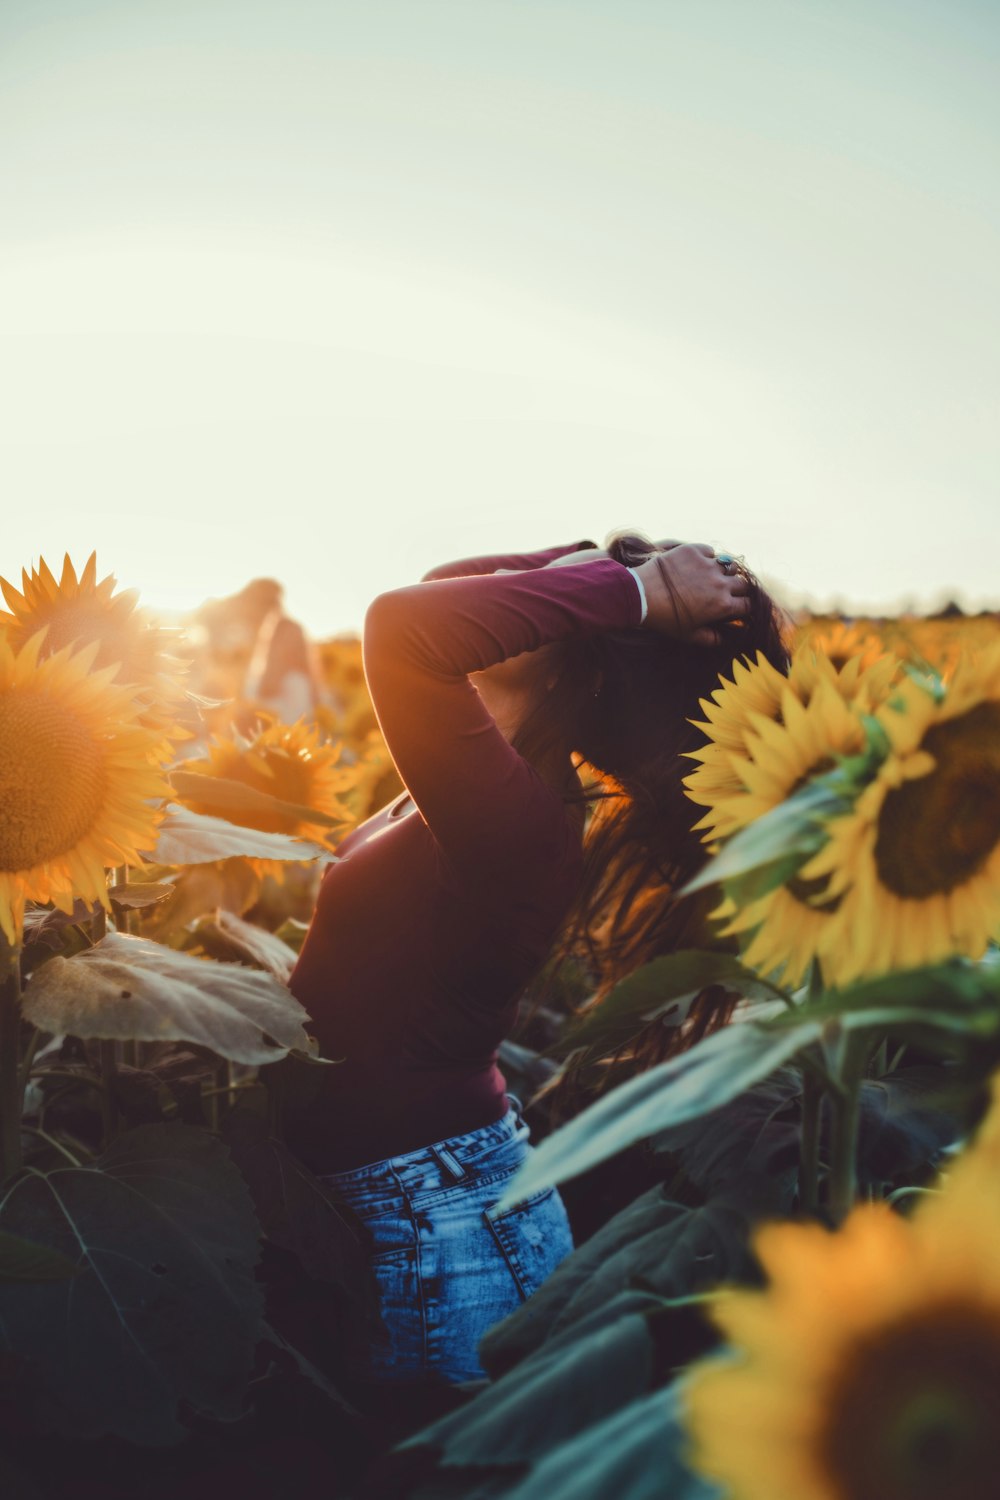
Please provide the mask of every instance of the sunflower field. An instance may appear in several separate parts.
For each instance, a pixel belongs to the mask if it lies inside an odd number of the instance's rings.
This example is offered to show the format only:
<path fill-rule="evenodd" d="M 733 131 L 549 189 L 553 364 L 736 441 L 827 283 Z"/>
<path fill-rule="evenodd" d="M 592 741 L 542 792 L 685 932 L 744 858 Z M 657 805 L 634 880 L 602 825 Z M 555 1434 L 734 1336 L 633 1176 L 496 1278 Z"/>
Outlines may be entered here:
<path fill-rule="evenodd" d="M 357 1230 L 282 1141 L 283 1100 L 329 1069 L 287 984 L 325 865 L 343 832 L 399 790 L 367 697 L 357 641 L 329 641 L 318 650 L 323 692 L 313 714 L 286 724 L 245 691 L 246 641 L 185 637 L 158 624 L 90 560 L 0 581 L 7 608 L 0 615 L 0 1482 L 11 1497 L 212 1495 L 387 1496 L 428 1500 L 993 1500 L 1000 1410 L 1000 621 L 994 616 L 797 622 L 787 677 L 761 659 L 739 661 L 705 702 L 687 784 L 706 859 L 685 890 L 708 899 L 705 946 L 665 953 L 598 998 L 584 961 L 544 975 L 500 1061 L 541 1142 L 508 1195 L 511 1204 L 560 1184 L 579 1247 L 480 1350 L 489 1378 L 423 1410 L 360 1412 L 339 1368 L 344 1329 L 375 1314 Z M 732 1022 L 702 1036 L 697 1002 L 709 990 L 729 997 Z M 667 1031 L 679 1044 L 652 1066 L 646 1042 Z"/>

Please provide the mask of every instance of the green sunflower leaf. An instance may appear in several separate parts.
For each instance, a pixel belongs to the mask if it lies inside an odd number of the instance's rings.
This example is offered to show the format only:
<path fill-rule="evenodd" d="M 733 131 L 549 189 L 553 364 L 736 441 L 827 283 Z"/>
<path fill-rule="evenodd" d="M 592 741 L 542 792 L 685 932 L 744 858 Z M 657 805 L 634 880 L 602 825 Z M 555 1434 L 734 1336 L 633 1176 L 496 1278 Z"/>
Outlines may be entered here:
<path fill-rule="evenodd" d="M 501 1207 L 511 1207 L 535 1192 L 578 1175 L 642 1139 L 720 1108 L 759 1080 L 767 1077 L 822 1036 L 821 1021 L 791 1022 L 779 1030 L 759 1022 L 739 1022 L 713 1034 L 695 1046 L 619 1086 L 540 1143 L 503 1198 Z"/>
<path fill-rule="evenodd" d="M 263 1333 L 263 1294 L 254 1277 L 260 1231 L 246 1185 L 223 1145 L 206 1131 L 183 1125 L 148 1125 L 123 1134 L 95 1164 L 33 1173 L 15 1181 L 0 1206 L 0 1228 L 15 1235 L 25 1235 L 72 1263 L 78 1274 L 62 1280 L 0 1284 L 0 1322 L 5 1350 L 24 1359 L 35 1378 L 39 1424 L 74 1439 L 114 1434 L 134 1443 L 158 1445 L 180 1442 L 190 1431 L 179 1419 L 180 1405 L 227 1420 L 240 1416 L 257 1340 Z"/>

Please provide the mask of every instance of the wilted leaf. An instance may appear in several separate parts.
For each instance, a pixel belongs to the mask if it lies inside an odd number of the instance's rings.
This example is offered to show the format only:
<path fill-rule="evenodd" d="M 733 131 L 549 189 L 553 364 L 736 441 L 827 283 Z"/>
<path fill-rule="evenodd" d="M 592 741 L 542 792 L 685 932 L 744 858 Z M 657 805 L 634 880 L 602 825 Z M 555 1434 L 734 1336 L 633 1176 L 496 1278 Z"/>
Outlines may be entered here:
<path fill-rule="evenodd" d="M 650 1135 L 717 1110 L 759 1080 L 771 1074 L 821 1035 L 820 1022 L 799 1023 L 780 1030 L 750 1022 L 728 1025 L 681 1054 L 619 1086 L 539 1144 L 502 1199 L 503 1206 L 513 1205 L 544 1187 L 570 1179 Z"/>
<path fill-rule="evenodd" d="M 299 953 L 309 928 L 309 923 L 288 916 L 274 934 L 297 954 Z"/>
<path fill-rule="evenodd" d="M 197 813 L 176 804 L 169 804 L 159 830 L 158 840 L 152 857 L 158 864 L 173 865 L 197 864 L 238 857 L 297 862 L 334 857 L 326 846 L 278 833 L 268 833 L 239 826 L 221 819 Z"/>
<path fill-rule="evenodd" d="M 289 991 L 271 976 L 233 964 L 223 964 L 183 954 L 144 939 L 110 932 L 100 943 L 68 960 L 57 956 L 35 972 L 26 987 L 22 1001 L 24 1016 L 43 1031 L 92 1038 L 151 1041 L 184 1040 L 195 1042 L 231 1060 L 256 1065 L 278 1061 L 290 1048 L 308 1052 L 309 1040 L 301 1024 L 308 1016 Z"/>
<path fill-rule="evenodd" d="M 108 893 L 114 907 L 126 911 L 144 909 L 169 899 L 175 892 L 175 887 L 171 884 L 149 882 L 118 884 L 110 888 Z"/>
<path fill-rule="evenodd" d="M 95 908 L 88 903 L 78 899 L 74 901 L 72 911 L 67 913 L 55 908 L 28 905 L 24 915 L 24 936 L 26 942 L 35 942 L 52 932 L 57 932 L 68 926 L 83 922 L 89 921 L 93 914 Z"/>
<path fill-rule="evenodd" d="M 260 816 L 285 818 L 290 821 L 313 824 L 329 828 L 340 827 L 351 820 L 345 809 L 343 816 L 333 816 L 303 805 L 290 803 L 239 781 L 221 777 L 203 775 L 189 771 L 176 770 L 170 773 L 170 782 L 181 797 L 192 802 L 210 805 L 239 824 L 240 815 L 251 818 Z"/>
<path fill-rule="evenodd" d="M 238 1416 L 261 1324 L 262 1294 L 254 1280 L 259 1230 L 245 1184 L 222 1144 L 206 1132 L 185 1126 L 150 1125 L 125 1134 L 93 1165 L 24 1176 L 9 1190 L 0 1210 L 0 1225 L 71 1259 L 80 1273 L 68 1281 L 0 1286 L 0 1343 L 33 1366 L 43 1387 L 41 1424 L 78 1439 L 112 1433 L 141 1444 L 171 1444 L 186 1435 L 177 1415 L 179 1401 L 223 1419 Z"/>
<path fill-rule="evenodd" d="M 64 1280 L 78 1275 L 78 1265 L 67 1256 L 47 1246 L 4 1231 L 0 1231 L 0 1282 L 24 1282 Z"/>
<path fill-rule="evenodd" d="M 204 948 L 214 957 L 225 958 L 230 957 L 244 960 L 264 970 L 286 985 L 298 955 L 277 936 L 256 925 L 242 919 L 229 911 L 220 908 L 212 917 L 201 918 L 195 929 L 195 935 Z"/>

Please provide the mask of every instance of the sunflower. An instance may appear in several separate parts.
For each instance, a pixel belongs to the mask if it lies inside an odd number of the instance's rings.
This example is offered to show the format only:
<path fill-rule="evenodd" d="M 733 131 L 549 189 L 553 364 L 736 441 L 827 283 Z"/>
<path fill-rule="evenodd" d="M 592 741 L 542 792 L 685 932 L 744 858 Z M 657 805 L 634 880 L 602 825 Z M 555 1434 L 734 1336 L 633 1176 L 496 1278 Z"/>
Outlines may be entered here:
<path fill-rule="evenodd" d="M 376 729 L 368 734 L 362 754 L 355 767 L 355 780 L 349 791 L 347 801 L 357 821 L 361 823 L 395 798 L 405 789 L 380 731 Z"/>
<path fill-rule="evenodd" d="M 43 558 L 30 574 L 23 569 L 21 591 L 0 577 L 0 588 L 11 613 L 0 611 L 0 630 L 4 630 L 13 649 L 17 650 L 39 631 L 45 630 L 43 656 L 71 645 L 96 645 L 95 665 L 99 668 L 114 667 L 113 681 L 134 688 L 144 722 L 160 729 L 171 739 L 189 738 L 187 731 L 175 729 L 172 710 L 181 694 L 177 676 L 182 664 L 167 653 L 168 633 L 137 607 L 137 591 L 115 593 L 116 579 L 111 575 L 97 581 L 96 553 L 91 554 L 79 577 L 67 553 L 58 581 Z M 161 757 L 165 759 L 171 750 L 166 746 Z"/>
<path fill-rule="evenodd" d="M 800 873 L 805 880 L 822 880 L 839 907 L 829 929 L 824 972 L 837 985 L 892 970 L 934 963 L 956 954 L 978 959 L 1000 927 L 1000 650 L 1000 645 L 961 662 L 946 690 L 933 679 L 910 677 L 876 714 L 891 748 L 875 780 L 862 792 L 851 811 L 830 822 L 828 842 Z"/>
<path fill-rule="evenodd" d="M 25 901 L 52 902 L 69 912 L 75 897 L 108 905 L 104 867 L 139 860 L 139 850 L 151 848 L 159 815 L 146 799 L 161 799 L 168 790 L 150 763 L 157 733 L 139 724 L 131 692 L 114 682 L 115 667 L 92 670 L 99 649 L 96 643 L 76 653 L 69 646 L 41 660 L 41 632 L 16 652 L 0 631 L 0 919 L 0 926 L 11 945 L 20 941 Z"/>
<path fill-rule="evenodd" d="M 836 756 L 857 753 L 866 741 L 862 719 L 829 681 L 821 681 L 804 706 L 789 687 L 783 696 L 781 722 L 762 719 L 747 740 L 747 757 L 740 767 L 741 790 L 719 802 L 712 815 L 716 836 L 728 837 L 779 805 L 811 777 L 831 768 Z M 724 935 L 739 934 L 746 962 L 767 973 L 782 969 L 788 985 L 798 985 L 819 949 L 837 903 L 826 900 L 824 882 L 796 878 L 739 907 L 727 897 L 712 915 L 717 920 L 725 920 Z"/>
<path fill-rule="evenodd" d="M 694 1366 L 685 1395 L 693 1462 L 734 1500 L 990 1500 L 996 1492 L 1000 1394 L 1000 1137 L 996 1106 L 977 1142 L 956 1161 L 940 1192 L 928 1195 L 908 1221 L 882 1203 L 857 1206 L 836 1234 L 816 1225 L 774 1225 L 757 1232 L 755 1250 L 770 1283 L 765 1291 L 722 1291 L 714 1300 L 713 1317 L 739 1355 Z"/>
<path fill-rule="evenodd" d="M 822 683 L 833 689 L 843 701 L 866 713 L 882 700 L 900 671 L 900 664 L 894 656 L 883 655 L 867 666 L 861 656 L 852 657 L 838 667 L 807 640 L 795 650 L 786 678 L 759 652 L 754 662 L 734 661 L 731 681 L 724 678 L 709 700 L 701 700 L 705 721 L 692 721 L 706 736 L 708 743 L 699 750 L 684 753 L 699 766 L 684 782 L 689 798 L 711 810 L 698 825 L 707 843 L 725 835 L 728 814 L 717 815 L 732 796 L 741 801 L 746 790 L 743 777 L 752 746 L 769 732 L 769 726 L 782 727 L 785 703 L 793 700 L 806 707 Z"/>
<path fill-rule="evenodd" d="M 885 656 L 886 648 L 876 622 L 871 620 L 849 621 L 843 619 L 816 617 L 798 627 L 795 639 L 797 651 L 806 646 L 816 654 L 826 657 L 838 671 L 854 661 L 862 669 L 874 666 Z"/>
<path fill-rule="evenodd" d="M 206 758 L 183 763 L 178 769 L 197 775 L 204 783 L 204 791 L 183 796 L 184 803 L 194 811 L 227 819 L 258 830 L 325 839 L 329 825 L 325 820 L 331 817 L 351 821 L 350 813 L 340 801 L 338 795 L 352 785 L 356 774 L 349 768 L 338 766 L 339 747 L 322 741 L 320 731 L 301 720 L 291 726 L 269 720 L 250 738 L 235 736 L 213 740 Z M 220 778 L 237 782 L 273 798 L 286 806 L 249 810 L 236 819 L 225 800 L 213 797 L 211 780 Z M 309 809 L 321 815 L 320 820 L 309 820 Z"/>

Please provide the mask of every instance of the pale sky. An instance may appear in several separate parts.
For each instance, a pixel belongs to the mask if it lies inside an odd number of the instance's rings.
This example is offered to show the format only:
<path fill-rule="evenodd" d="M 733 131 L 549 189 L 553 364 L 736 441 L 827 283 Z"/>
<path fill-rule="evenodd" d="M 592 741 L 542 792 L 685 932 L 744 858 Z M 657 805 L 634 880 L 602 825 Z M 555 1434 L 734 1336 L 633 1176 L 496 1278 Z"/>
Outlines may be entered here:
<path fill-rule="evenodd" d="M 881 609 L 960 593 L 968 604 L 1000 604 L 1000 7 L 992 0 L 132 0 L 0 0 L 0 573 L 90 553 L 153 606 L 182 609 L 264 573 L 284 580 L 289 608 L 318 634 L 359 627 L 367 600 L 450 557 L 567 542 L 626 524 L 740 551 L 786 597 Z"/>

